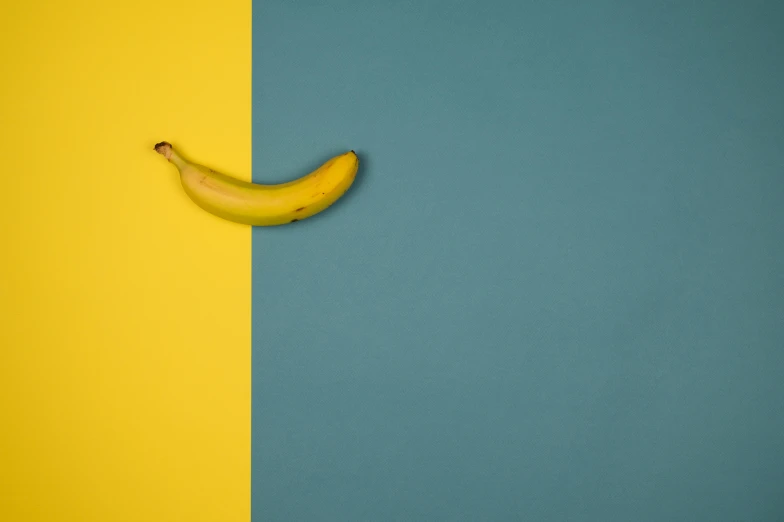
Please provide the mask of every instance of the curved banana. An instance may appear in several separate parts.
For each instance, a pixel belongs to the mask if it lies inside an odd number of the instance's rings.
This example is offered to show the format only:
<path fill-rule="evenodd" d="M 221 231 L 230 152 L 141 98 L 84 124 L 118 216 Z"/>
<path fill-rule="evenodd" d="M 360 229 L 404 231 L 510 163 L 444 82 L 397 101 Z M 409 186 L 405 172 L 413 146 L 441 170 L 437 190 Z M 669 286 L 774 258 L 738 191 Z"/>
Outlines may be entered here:
<path fill-rule="evenodd" d="M 274 185 L 265 185 L 243 181 L 215 171 L 204 166 L 190 162 L 179 155 L 167 141 L 155 144 L 155 151 L 161 154 L 178 169 L 182 185 L 187 195 L 201 208 L 215 215 L 233 222 L 256 226 L 272 226 L 292 223 L 312 216 L 326 209 L 339 199 L 353 183 L 359 166 L 359 159 L 353 150 L 332 158 L 311 173 L 293 181 Z"/>

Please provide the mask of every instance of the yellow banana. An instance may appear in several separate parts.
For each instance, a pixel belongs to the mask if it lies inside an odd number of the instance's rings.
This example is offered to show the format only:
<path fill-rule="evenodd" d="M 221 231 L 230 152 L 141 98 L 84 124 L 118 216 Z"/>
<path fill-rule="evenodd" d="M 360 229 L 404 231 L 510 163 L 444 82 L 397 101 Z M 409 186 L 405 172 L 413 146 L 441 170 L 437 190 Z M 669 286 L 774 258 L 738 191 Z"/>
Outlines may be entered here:
<path fill-rule="evenodd" d="M 339 199 L 353 184 L 359 165 L 359 159 L 353 150 L 330 159 L 314 171 L 298 179 L 280 184 L 268 185 L 246 182 L 189 161 L 180 156 L 168 141 L 155 144 L 155 151 L 161 154 L 178 169 L 182 186 L 187 194 L 199 207 L 226 220 L 254 226 L 275 226 L 299 221 L 312 216 L 326 209 Z"/>

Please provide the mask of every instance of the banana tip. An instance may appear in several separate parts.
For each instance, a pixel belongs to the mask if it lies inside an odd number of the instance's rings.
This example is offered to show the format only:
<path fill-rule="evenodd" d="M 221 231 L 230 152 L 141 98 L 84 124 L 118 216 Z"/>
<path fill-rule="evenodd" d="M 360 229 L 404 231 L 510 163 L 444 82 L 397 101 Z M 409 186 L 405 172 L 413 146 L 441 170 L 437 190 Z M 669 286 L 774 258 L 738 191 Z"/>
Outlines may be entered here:
<path fill-rule="evenodd" d="M 154 150 L 160 154 L 162 154 L 168 160 L 171 158 L 172 148 L 171 144 L 165 141 L 162 141 L 154 145 Z"/>

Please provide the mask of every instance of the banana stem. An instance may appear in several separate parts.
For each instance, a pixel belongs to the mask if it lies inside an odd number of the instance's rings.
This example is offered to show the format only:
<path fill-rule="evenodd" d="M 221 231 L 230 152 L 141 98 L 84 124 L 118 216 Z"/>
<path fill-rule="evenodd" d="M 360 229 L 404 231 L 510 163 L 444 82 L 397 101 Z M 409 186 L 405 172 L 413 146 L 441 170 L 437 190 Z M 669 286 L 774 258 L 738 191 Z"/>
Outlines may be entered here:
<path fill-rule="evenodd" d="M 158 143 L 154 146 L 155 151 L 162 155 L 170 162 L 175 164 L 179 168 L 184 167 L 186 163 L 174 150 L 171 144 L 167 142 L 163 141 Z"/>

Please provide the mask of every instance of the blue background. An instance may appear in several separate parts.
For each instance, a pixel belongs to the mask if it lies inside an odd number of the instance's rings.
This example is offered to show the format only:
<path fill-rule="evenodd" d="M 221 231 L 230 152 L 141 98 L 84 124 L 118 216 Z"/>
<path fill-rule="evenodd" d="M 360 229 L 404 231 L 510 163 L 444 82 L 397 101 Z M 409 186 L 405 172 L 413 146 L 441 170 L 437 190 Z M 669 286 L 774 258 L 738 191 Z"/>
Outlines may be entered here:
<path fill-rule="evenodd" d="M 730 521 L 771 521 L 784 519 L 784 119 L 784 4 L 777 2 L 488 1 L 264 0 L 253 4 L 253 180 L 272 183 L 300 176 L 335 154 L 354 148 L 363 161 L 357 182 L 346 197 L 323 214 L 290 226 L 253 230 L 253 521 Z"/>

